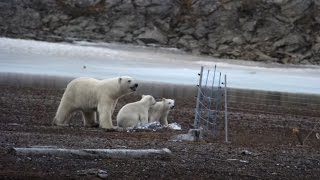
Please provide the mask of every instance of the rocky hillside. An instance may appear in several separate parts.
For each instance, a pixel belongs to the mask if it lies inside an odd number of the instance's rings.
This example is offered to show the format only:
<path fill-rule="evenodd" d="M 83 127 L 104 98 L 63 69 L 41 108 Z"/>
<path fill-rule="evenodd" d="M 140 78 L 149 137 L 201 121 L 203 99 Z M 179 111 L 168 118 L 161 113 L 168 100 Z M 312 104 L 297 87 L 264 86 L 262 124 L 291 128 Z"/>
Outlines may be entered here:
<path fill-rule="evenodd" d="M 203 54 L 221 58 L 244 59 L 258 61 L 297 64 L 320 64 L 320 0 L 315 0 L 0 0 L 0 36 L 33 39 L 49 41 L 67 41 L 80 40 L 130 43 L 144 45 L 153 44 L 166 47 L 176 47 L 197 54 Z"/>

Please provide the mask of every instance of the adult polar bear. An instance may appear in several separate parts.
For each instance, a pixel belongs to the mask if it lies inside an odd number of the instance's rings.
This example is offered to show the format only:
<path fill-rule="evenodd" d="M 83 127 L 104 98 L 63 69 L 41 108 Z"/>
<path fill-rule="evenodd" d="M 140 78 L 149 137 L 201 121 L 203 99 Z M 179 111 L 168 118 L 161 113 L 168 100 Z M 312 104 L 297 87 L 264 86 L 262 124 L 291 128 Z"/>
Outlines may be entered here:
<path fill-rule="evenodd" d="M 162 98 L 162 101 L 157 102 L 156 104 L 150 107 L 148 114 L 149 118 L 148 116 L 149 123 L 152 122 L 159 121 L 161 125 L 168 126 L 168 122 L 167 118 L 170 111 L 171 110 L 173 109 L 175 105 L 175 101 L 172 99 L 168 99 Z"/>
<path fill-rule="evenodd" d="M 82 111 L 84 118 L 84 125 L 88 127 L 96 126 L 96 116 L 95 112 L 98 111 L 99 115 L 99 123 L 101 128 L 109 129 L 113 129 L 112 119 L 112 115 L 116 106 L 118 99 L 125 95 L 129 94 L 135 91 L 138 86 L 134 79 L 128 76 L 119 77 L 102 80 L 98 80 L 93 78 L 83 77 L 72 80 L 67 86 L 62 98 L 55 117 L 52 123 L 59 126 L 68 126 L 70 121 L 70 114 L 77 110 Z"/>
<path fill-rule="evenodd" d="M 156 103 L 155 98 L 150 95 L 142 95 L 142 99 L 139 101 L 127 104 L 121 108 L 117 115 L 117 123 L 118 127 L 126 128 L 130 127 L 134 127 L 140 124 L 147 124 L 148 122 L 148 111 L 150 107 Z"/>

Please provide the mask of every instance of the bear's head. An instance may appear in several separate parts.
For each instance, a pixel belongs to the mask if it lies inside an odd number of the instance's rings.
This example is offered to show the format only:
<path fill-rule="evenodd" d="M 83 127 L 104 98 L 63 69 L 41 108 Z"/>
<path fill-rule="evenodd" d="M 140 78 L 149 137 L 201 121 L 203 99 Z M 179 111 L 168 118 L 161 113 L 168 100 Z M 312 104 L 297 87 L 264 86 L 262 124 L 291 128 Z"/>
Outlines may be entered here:
<path fill-rule="evenodd" d="M 126 92 L 129 93 L 136 91 L 137 87 L 138 87 L 138 83 L 136 83 L 136 82 L 132 77 L 128 76 L 122 76 L 118 78 L 118 82 L 120 86 L 121 89 Z"/>
<path fill-rule="evenodd" d="M 153 96 L 149 95 L 142 95 L 142 97 L 141 101 L 146 102 L 147 102 L 149 106 L 151 106 L 155 104 L 156 102 L 156 101 Z"/>
<path fill-rule="evenodd" d="M 164 107 L 166 107 L 166 109 L 173 109 L 175 106 L 175 100 L 171 99 L 162 98 L 162 102 L 164 103 Z"/>

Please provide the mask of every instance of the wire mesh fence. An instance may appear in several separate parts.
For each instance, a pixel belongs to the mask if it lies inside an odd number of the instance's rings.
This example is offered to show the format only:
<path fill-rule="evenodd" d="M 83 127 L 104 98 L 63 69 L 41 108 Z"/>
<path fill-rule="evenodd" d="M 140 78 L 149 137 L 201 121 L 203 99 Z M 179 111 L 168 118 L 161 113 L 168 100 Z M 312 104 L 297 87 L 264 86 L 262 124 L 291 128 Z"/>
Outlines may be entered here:
<path fill-rule="evenodd" d="M 225 130 L 225 141 L 228 141 L 228 122 L 245 127 L 266 128 L 282 128 L 295 129 L 295 128 L 307 130 L 311 133 L 320 132 L 320 96 L 318 95 L 263 91 L 240 89 L 235 89 L 227 88 L 226 74 L 223 79 L 221 72 L 220 74 L 215 66 L 211 73 L 209 69 L 205 73 L 202 66 L 199 76 L 198 94 L 196 98 L 197 102 L 194 124 L 195 128 L 202 128 L 215 140 L 218 131 Z M 309 136 L 308 136 L 303 140 L 305 141 Z M 243 118 L 244 116 L 251 118 Z"/>
<path fill-rule="evenodd" d="M 253 115 L 257 122 L 262 123 L 267 123 L 264 125 L 271 126 L 275 126 L 280 127 L 312 129 L 313 125 L 317 124 L 320 120 L 320 97 L 316 95 L 291 94 L 289 93 L 265 92 L 262 91 L 258 92 L 247 92 L 240 90 L 232 89 L 234 90 L 229 90 L 228 101 L 228 111 L 234 115 L 238 113 L 245 113 Z"/>
<path fill-rule="evenodd" d="M 197 129 L 201 128 L 205 130 L 206 134 L 211 134 L 214 139 L 218 130 L 218 121 L 221 109 L 221 103 L 223 102 L 222 98 L 225 93 L 226 95 L 226 87 L 224 93 L 222 92 L 222 81 L 221 76 L 222 76 L 221 72 L 217 73 L 216 65 L 211 73 L 209 69 L 205 75 L 203 71 L 204 69 L 202 66 L 199 75 L 199 83 L 197 87 L 198 91 L 196 98 L 196 102 L 197 102 L 196 106 L 195 113 L 194 127 Z M 225 120 L 224 125 L 226 133 L 225 140 L 228 141 L 227 130 L 228 130 L 227 125 L 227 111 L 228 110 L 224 109 L 225 115 Z M 224 83 L 226 86 L 226 74 Z M 204 76 L 207 78 L 203 79 L 203 77 Z M 226 103 L 224 107 L 226 108 Z M 228 101 L 223 101 L 226 102 Z"/>

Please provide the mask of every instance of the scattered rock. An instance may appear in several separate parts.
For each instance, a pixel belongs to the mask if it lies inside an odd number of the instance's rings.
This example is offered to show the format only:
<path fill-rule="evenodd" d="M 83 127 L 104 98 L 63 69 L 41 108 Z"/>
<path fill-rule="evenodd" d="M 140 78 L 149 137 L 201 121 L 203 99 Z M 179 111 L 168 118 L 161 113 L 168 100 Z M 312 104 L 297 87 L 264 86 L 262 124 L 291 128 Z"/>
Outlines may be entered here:
<path fill-rule="evenodd" d="M 107 171 L 103 170 L 100 170 L 99 168 L 97 175 L 98 177 L 102 179 L 106 179 L 108 176 L 108 175 Z"/>
<path fill-rule="evenodd" d="M 179 1 L 165 0 L 161 1 L 147 0 L 124 1 L 116 0 L 107 1 L 103 0 L 59 0 L 37 1 L 11 1 L 7 0 L 0 3 L 0 36 L 59 42 L 71 40 L 114 41 L 144 45 L 156 44 L 179 48 L 197 54 L 204 54 L 219 57 L 245 59 L 262 61 L 299 64 L 304 63 L 319 64 L 319 48 L 320 36 L 315 26 L 320 23 L 320 16 L 318 12 L 320 8 L 320 3 L 315 0 L 296 0 L 250 1 L 246 0 L 232 1 L 215 1 L 209 0 Z M 283 55 L 288 53 L 295 54 L 295 56 Z M 242 48 L 249 46 L 255 48 Z"/>
<path fill-rule="evenodd" d="M 248 163 L 250 162 L 246 160 L 234 159 L 227 159 L 227 161 L 238 161 L 242 163 Z"/>
<path fill-rule="evenodd" d="M 252 155 L 253 153 L 247 150 L 244 150 L 240 152 L 242 153 L 240 154 L 245 155 Z"/>
<path fill-rule="evenodd" d="M 198 141 L 203 139 L 203 130 L 201 129 L 190 129 L 188 133 L 189 134 L 180 134 L 172 137 L 171 140 L 172 141 Z"/>

